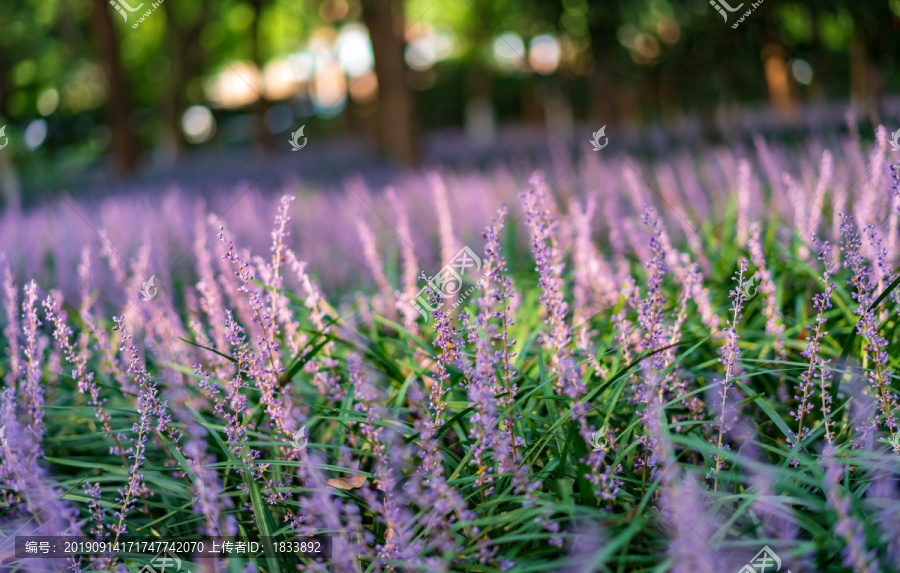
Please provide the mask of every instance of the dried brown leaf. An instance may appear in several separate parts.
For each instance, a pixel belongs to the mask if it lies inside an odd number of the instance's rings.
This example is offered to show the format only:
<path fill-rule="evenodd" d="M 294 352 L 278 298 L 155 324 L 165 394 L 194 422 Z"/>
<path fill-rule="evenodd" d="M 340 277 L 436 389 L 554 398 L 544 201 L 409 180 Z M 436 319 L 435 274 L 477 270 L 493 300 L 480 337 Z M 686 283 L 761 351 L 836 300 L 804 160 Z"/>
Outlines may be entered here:
<path fill-rule="evenodd" d="M 359 475 L 354 475 L 348 478 L 337 478 L 329 479 L 327 483 L 328 486 L 343 490 L 349 490 L 361 487 L 367 481 L 366 477 Z"/>

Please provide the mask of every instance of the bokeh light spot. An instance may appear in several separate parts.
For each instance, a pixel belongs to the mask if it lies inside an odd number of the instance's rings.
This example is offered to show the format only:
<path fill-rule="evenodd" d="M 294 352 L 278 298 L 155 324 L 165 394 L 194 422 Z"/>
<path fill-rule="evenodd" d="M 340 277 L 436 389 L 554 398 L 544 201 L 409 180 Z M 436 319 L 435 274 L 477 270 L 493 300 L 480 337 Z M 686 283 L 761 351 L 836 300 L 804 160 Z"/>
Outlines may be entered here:
<path fill-rule="evenodd" d="M 497 37 L 494 41 L 492 46 L 494 58 L 499 65 L 504 68 L 521 68 L 525 51 L 525 46 L 523 41 L 519 35 L 513 32 L 506 32 Z"/>
<path fill-rule="evenodd" d="M 49 89 L 41 94 L 37 101 L 37 111 L 43 116 L 49 115 L 57 109 L 59 102 L 59 95 L 56 89 Z"/>
<path fill-rule="evenodd" d="M 813 76 L 813 70 L 810 64 L 806 60 L 800 59 L 793 59 L 791 66 L 791 72 L 795 80 L 799 83 L 804 85 L 808 85 L 811 83 Z"/>
<path fill-rule="evenodd" d="M 192 143 L 200 143 L 209 140 L 215 132 L 216 125 L 215 120 L 209 108 L 205 106 L 196 105 L 188 108 L 184 113 L 182 117 L 182 126 L 186 139 Z"/>
<path fill-rule="evenodd" d="M 529 63 L 534 70 L 539 73 L 545 75 L 553 73 L 558 68 L 561 50 L 559 43 L 555 37 L 548 35 L 539 35 L 531 40 L 529 54 Z"/>
<path fill-rule="evenodd" d="M 48 132 L 48 127 L 47 122 L 43 119 L 38 119 L 30 123 L 25 130 L 24 135 L 24 141 L 27 148 L 31 150 L 37 149 L 39 147 L 44 143 Z"/>

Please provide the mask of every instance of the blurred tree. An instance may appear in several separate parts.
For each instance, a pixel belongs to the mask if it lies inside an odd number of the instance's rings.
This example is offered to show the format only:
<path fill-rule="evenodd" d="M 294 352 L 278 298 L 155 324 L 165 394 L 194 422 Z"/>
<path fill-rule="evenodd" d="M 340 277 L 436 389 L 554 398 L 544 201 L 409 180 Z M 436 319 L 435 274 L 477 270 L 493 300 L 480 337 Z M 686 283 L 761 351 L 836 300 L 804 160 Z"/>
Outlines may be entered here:
<path fill-rule="evenodd" d="M 777 35 L 777 42 L 794 51 L 807 50 L 816 53 L 819 71 L 826 73 L 839 64 L 841 68 L 849 70 L 848 77 L 842 78 L 842 92 L 849 95 L 854 103 L 865 109 L 873 123 L 880 123 L 878 112 L 881 100 L 887 89 L 884 67 L 891 69 L 895 66 L 892 57 L 900 47 L 897 33 L 892 27 L 892 17 L 900 13 L 900 0 L 882 0 L 863 2 L 840 0 L 798 0 L 774 5 L 767 15 L 773 25 L 769 32 Z M 831 77 L 832 84 L 839 78 Z M 838 58 L 846 58 L 843 63 Z"/>
<path fill-rule="evenodd" d="M 189 104 L 188 87 L 192 82 L 201 77 L 204 71 L 205 51 L 200 41 L 200 34 L 204 26 L 209 22 L 210 14 L 209 0 L 200 0 L 195 4 L 191 4 L 176 12 L 172 2 L 163 2 L 171 37 L 173 41 L 169 43 L 171 47 L 170 58 L 173 67 L 168 78 L 163 109 L 164 119 L 162 144 L 166 147 L 171 159 L 175 159 L 186 146 L 187 142 L 181 128 L 181 116 Z"/>
<path fill-rule="evenodd" d="M 793 115 L 799 107 L 799 96 L 796 83 L 792 77 L 790 66 L 790 55 L 777 32 L 777 26 L 772 25 L 763 31 L 762 48 L 760 55 L 770 103 L 778 112 L 788 116 Z"/>
<path fill-rule="evenodd" d="M 898 34 L 892 28 L 890 19 L 893 14 L 890 6 L 891 2 L 884 0 L 874 7 L 867 2 L 850 2 L 846 8 L 852 18 L 853 33 L 851 46 L 849 51 L 850 59 L 850 93 L 853 100 L 864 105 L 874 124 L 880 122 L 878 111 L 881 100 L 886 90 L 885 77 L 878 59 L 888 56 L 898 54 Z M 892 3 L 900 10 L 900 1 Z"/>
<path fill-rule="evenodd" d="M 250 28 L 251 50 L 251 60 L 259 71 L 260 77 L 258 99 L 254 102 L 253 109 L 257 144 L 264 151 L 270 151 L 273 147 L 273 143 L 268 134 L 265 124 L 265 115 L 270 106 L 266 96 L 262 75 L 264 64 L 261 46 L 262 42 L 261 15 L 263 8 L 267 5 L 267 0 L 250 0 L 249 3 L 253 10 L 253 18 Z"/>
<path fill-rule="evenodd" d="M 589 113 L 591 118 L 605 123 L 625 112 L 618 104 L 628 100 L 622 80 L 622 57 L 624 53 L 616 38 L 617 27 L 622 23 L 622 15 L 620 11 L 621 2 L 610 1 L 608 2 L 591 2 L 585 17 L 588 36 L 591 73 L 589 80 L 590 90 L 590 106 Z M 584 14 L 579 4 L 574 2 L 565 2 L 570 6 L 564 14 L 568 13 L 570 22 L 574 12 L 575 18 Z"/>
<path fill-rule="evenodd" d="M 3 206 L 8 209 L 18 211 L 21 207 L 21 192 L 17 172 L 8 153 L 1 153 L 0 158 L 0 192 L 2 192 Z M 11 64 L 5 50 L 0 49 L 0 117 L 5 118 L 9 116 L 9 99 L 11 94 L 10 75 Z M 5 120 L 2 125 L 5 126 Z"/>
<path fill-rule="evenodd" d="M 251 60 L 262 71 L 266 63 L 281 60 L 272 70 L 308 66 L 310 39 L 330 45 L 343 26 L 360 20 L 369 29 L 379 96 L 355 107 L 352 96 L 342 119 L 355 114 L 370 122 L 384 155 L 407 163 L 416 160 L 418 119 L 436 128 L 465 122 L 487 128 L 496 122 L 546 121 L 548 94 L 571 99 L 576 118 L 600 125 L 620 119 L 645 120 L 687 112 L 714 131 L 717 109 L 762 101 L 796 110 L 803 101 L 852 98 L 874 123 L 881 123 L 883 96 L 898 87 L 899 22 L 900 0 L 786 0 L 762 4 L 734 30 L 735 14 L 725 24 L 706 0 L 412 0 L 268 0 L 197 0 L 192 3 L 163 2 L 163 8 L 133 31 L 104 0 L 16 0 L 0 12 L 0 120 L 12 138 L 0 170 L 13 175 L 18 163 L 45 158 L 58 169 L 87 165 L 107 153 L 121 173 L 135 169 L 142 145 L 163 147 L 177 154 L 186 144 L 180 120 L 188 105 L 207 103 L 202 84 L 225 70 L 232 76 Z M 220 136 L 231 141 L 249 132 L 238 116 L 251 112 L 251 138 L 262 146 L 272 142 L 263 120 L 271 101 L 246 99 L 220 109 Z M 405 27 L 419 54 L 435 30 L 453 46 L 431 69 L 407 68 Z M 559 42 L 559 67 L 542 75 L 529 68 L 531 41 L 544 33 Z M 494 52 L 496 39 L 509 33 L 521 62 L 511 67 Z M 28 147 L 22 137 L 30 124 L 46 120 L 47 138 Z M 300 90 L 291 111 L 306 116 L 308 78 L 295 81 Z M 325 129 L 361 135 L 358 123 L 337 120 Z M 6 207 L 19 202 L 10 179 L 0 176 Z M 417 117 L 416 96 L 431 103 Z M 261 96 L 265 93 L 248 74 L 245 78 Z M 27 189 L 29 174 L 40 170 L 21 170 Z"/>
<path fill-rule="evenodd" d="M 106 75 L 109 90 L 106 104 L 109 124 L 112 131 L 112 152 L 117 169 L 123 174 L 133 172 L 137 166 L 140 153 L 140 141 L 130 128 L 129 120 L 134 110 L 130 88 L 123 75 L 118 43 L 113 25 L 112 16 L 105 0 L 94 0 L 92 14 L 93 28 L 99 43 L 103 67 Z"/>
<path fill-rule="evenodd" d="M 408 164 L 415 163 L 418 158 L 418 148 L 413 95 L 406 81 L 408 69 L 405 59 L 406 42 L 404 37 L 403 0 L 362 0 L 362 16 L 369 33 L 375 60 L 375 72 L 378 84 L 378 136 L 380 146 L 385 154 L 395 160 Z"/>

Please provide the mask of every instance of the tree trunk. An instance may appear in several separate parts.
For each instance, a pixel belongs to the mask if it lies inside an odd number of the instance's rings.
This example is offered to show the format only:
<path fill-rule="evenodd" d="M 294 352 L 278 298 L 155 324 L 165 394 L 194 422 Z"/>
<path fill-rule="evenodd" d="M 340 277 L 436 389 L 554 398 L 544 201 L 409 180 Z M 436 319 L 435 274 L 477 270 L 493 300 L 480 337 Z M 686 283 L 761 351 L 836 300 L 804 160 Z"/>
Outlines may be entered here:
<path fill-rule="evenodd" d="M 407 68 L 404 57 L 406 43 L 403 37 L 404 25 L 401 0 L 364 0 L 362 15 L 371 40 L 375 61 L 375 71 L 378 83 L 378 104 L 379 142 L 383 152 L 391 158 L 406 164 L 415 163 L 418 158 L 417 136 L 415 125 L 413 95 L 406 82 Z"/>
<path fill-rule="evenodd" d="M 878 125 L 881 121 L 878 115 L 880 101 L 884 86 L 884 81 L 879 67 L 870 61 L 865 41 L 858 31 L 853 37 L 851 50 L 850 67 L 851 101 L 854 106 L 865 111 L 873 125 Z"/>
<path fill-rule="evenodd" d="M 6 118 L 9 117 L 9 99 L 12 92 L 10 84 L 10 72 L 12 67 L 8 58 L 5 53 L 0 52 L 0 117 Z"/>
<path fill-rule="evenodd" d="M 492 104 L 493 76 L 480 59 L 475 59 L 468 64 L 465 80 L 465 98 L 463 111 L 464 127 L 467 137 L 474 141 L 481 142 L 489 142 L 496 136 L 496 112 Z M 472 45 L 479 46 L 486 45 L 490 40 L 490 31 L 487 27 L 487 23 L 481 18 L 474 18 L 469 29 L 469 40 Z M 485 13 L 484 1 L 472 0 L 472 10 L 476 13 L 481 14 Z"/>
<path fill-rule="evenodd" d="M 496 121 L 491 99 L 492 86 L 490 74 L 478 63 L 471 63 L 466 76 L 466 97 L 464 105 L 464 126 L 467 136 L 474 141 L 483 142 L 491 141 L 495 136 L 495 125 Z M 475 45 L 480 45 L 476 39 Z"/>
<path fill-rule="evenodd" d="M 171 67 L 163 109 L 164 121 L 164 145 L 167 157 L 174 161 L 187 146 L 187 141 L 181 128 L 181 116 L 188 104 L 187 90 L 189 83 L 203 72 L 203 51 L 199 43 L 199 35 L 208 18 L 208 0 L 201 0 L 198 15 L 192 21 L 183 21 L 181 13 L 176 13 L 172 3 L 168 1 L 163 3 L 168 23 L 173 35 Z"/>
<path fill-rule="evenodd" d="M 586 65 L 594 66 L 588 80 L 589 99 L 587 109 L 590 132 L 580 134 L 580 139 L 590 138 L 592 133 L 604 125 L 613 125 L 620 124 L 631 114 L 635 113 L 634 94 L 629 93 L 624 80 L 620 64 L 616 58 L 610 56 L 620 48 L 616 36 L 619 18 L 615 4 L 600 2 L 590 3 L 588 18 L 588 37 L 590 42 L 590 58 Z"/>
<path fill-rule="evenodd" d="M 21 191 L 19 177 L 14 163 L 11 158 L 12 147 L 8 150 L 0 153 L 0 197 L 2 197 L 2 206 L 9 211 L 21 211 Z M 9 117 L 8 103 L 11 90 L 9 84 L 9 72 L 10 68 L 9 61 L 4 53 L 0 53 L 0 117 L 5 118 Z M 4 140 L 0 140 L 0 145 L 9 145 L 7 132 Z"/>
<path fill-rule="evenodd" d="M 778 43 L 772 41 L 764 46 L 761 55 L 770 101 L 775 110 L 785 116 L 793 116 L 798 110 L 797 92 L 789 69 L 787 51 Z"/>
<path fill-rule="evenodd" d="M 15 166 L 8 152 L 0 152 L 0 192 L 2 190 L 3 206 L 7 212 L 17 212 L 21 211 L 21 183 L 19 175 Z"/>
<path fill-rule="evenodd" d="M 94 0 L 92 19 L 94 30 L 99 42 L 103 61 L 103 67 L 107 78 L 109 90 L 107 105 L 108 120 L 112 131 L 112 150 L 116 166 L 119 172 L 123 174 L 133 172 L 137 165 L 140 152 L 140 142 L 129 126 L 129 119 L 133 111 L 133 105 L 130 90 L 123 73 L 113 24 L 111 8 L 105 0 Z"/>
<path fill-rule="evenodd" d="M 254 16 L 251 28 L 251 59 L 257 68 L 259 75 L 258 87 L 259 91 L 259 97 L 253 105 L 254 120 L 258 147 L 264 152 L 268 152 L 275 148 L 265 126 L 265 115 L 269 108 L 269 103 L 265 97 L 265 89 L 263 75 L 263 66 L 261 44 L 260 19 L 264 0 L 251 0 L 250 4 L 253 8 Z"/>

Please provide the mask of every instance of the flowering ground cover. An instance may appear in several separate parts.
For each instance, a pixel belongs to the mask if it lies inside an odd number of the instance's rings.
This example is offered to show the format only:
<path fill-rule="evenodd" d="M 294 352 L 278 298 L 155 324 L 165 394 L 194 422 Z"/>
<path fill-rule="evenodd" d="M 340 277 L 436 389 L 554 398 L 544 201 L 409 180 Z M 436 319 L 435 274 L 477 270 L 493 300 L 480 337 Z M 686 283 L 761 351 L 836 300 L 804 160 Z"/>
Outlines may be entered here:
<path fill-rule="evenodd" d="M 519 161 L 485 170 L 410 173 L 385 191 L 351 178 L 340 193 L 312 194 L 300 187 L 272 199 L 242 187 L 207 204 L 176 188 L 160 197 L 115 197 L 92 203 L 69 199 L 28 212 L 4 214 L 0 226 L 3 313 L 0 410 L 0 560 L 8 570 L 140 570 L 159 556 L 113 548 L 132 536 L 160 540 L 208 538 L 305 540 L 329 535 L 330 557 L 293 545 L 227 556 L 177 550 L 181 571 L 900 571 L 900 476 L 896 366 L 900 195 L 886 130 L 879 127 L 872 143 L 844 133 L 790 147 L 758 138 L 748 146 L 677 153 L 649 161 L 606 151 L 557 156 L 548 166 Z M 80 535 L 99 545 L 79 557 L 53 560 L 16 556 L 15 535 Z"/>

